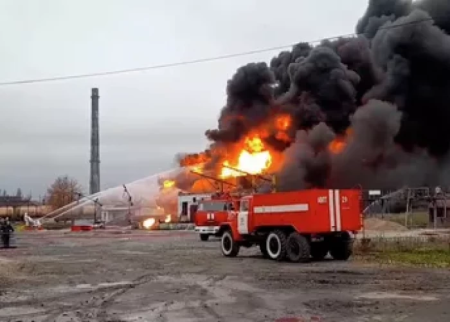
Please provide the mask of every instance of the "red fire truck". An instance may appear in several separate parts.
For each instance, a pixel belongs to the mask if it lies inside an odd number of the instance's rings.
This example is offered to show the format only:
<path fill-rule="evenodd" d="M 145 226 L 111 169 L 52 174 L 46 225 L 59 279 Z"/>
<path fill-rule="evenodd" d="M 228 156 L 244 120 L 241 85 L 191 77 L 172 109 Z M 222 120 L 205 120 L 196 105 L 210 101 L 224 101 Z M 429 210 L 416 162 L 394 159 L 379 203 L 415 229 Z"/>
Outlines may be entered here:
<path fill-rule="evenodd" d="M 217 194 L 212 194 L 210 198 L 202 200 L 199 204 L 195 216 L 195 231 L 199 233 L 201 241 L 207 241 L 210 236 L 220 237 L 219 233 L 222 223 L 227 222 L 229 216 L 229 212 L 234 210 L 235 203 L 230 194 L 224 193 L 215 193 Z"/>
<path fill-rule="evenodd" d="M 195 226 L 195 231 L 199 233 L 201 241 L 207 241 L 210 236 L 218 236 L 221 223 L 226 221 L 228 217 L 228 212 L 224 210 L 224 206 L 227 201 L 224 195 L 216 193 L 205 193 L 201 194 L 185 193 L 179 192 L 178 199 L 179 221 L 194 222 Z"/>
<path fill-rule="evenodd" d="M 347 260 L 352 254 L 353 237 L 362 227 L 362 220 L 359 190 L 326 190 L 314 189 L 300 191 L 263 194 L 256 194 L 243 197 L 233 202 L 232 210 L 227 211 L 228 215 L 227 221 L 221 223 L 218 233 L 221 237 L 221 249 L 224 256 L 231 257 L 237 256 L 241 247 L 250 247 L 254 245 L 258 245 L 263 255 L 274 260 L 281 261 L 286 259 L 292 262 L 304 262 L 309 261 L 311 257 L 317 260 L 323 259 L 328 253 L 336 260 Z"/>

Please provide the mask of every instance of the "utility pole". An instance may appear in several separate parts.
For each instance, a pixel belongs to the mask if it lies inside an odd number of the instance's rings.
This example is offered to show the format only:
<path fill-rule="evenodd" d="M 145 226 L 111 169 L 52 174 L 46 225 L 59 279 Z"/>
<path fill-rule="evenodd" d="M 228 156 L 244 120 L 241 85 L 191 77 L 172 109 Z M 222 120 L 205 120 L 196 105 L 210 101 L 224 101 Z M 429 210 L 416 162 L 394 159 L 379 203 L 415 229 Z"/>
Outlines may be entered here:
<path fill-rule="evenodd" d="M 85 196 L 81 193 L 77 193 L 78 197 L 77 199 L 77 203 L 78 203 L 80 199 L 85 198 L 93 202 L 94 204 L 94 223 L 98 222 L 97 221 L 98 215 L 97 217 L 97 212 L 99 209 L 100 207 L 100 213 L 101 211 L 102 206 L 103 208 L 103 204 L 98 201 L 98 198 L 92 199 L 91 197 L 87 196 Z"/>
<path fill-rule="evenodd" d="M 127 196 L 128 205 L 128 209 L 127 218 L 130 223 L 131 223 L 131 207 L 133 207 L 133 204 L 132 197 L 125 184 L 123 184 L 124 192 Z"/>
<path fill-rule="evenodd" d="M 100 192 L 100 168 L 99 145 L 99 92 L 97 88 L 92 88 L 91 103 L 91 145 L 90 168 L 90 195 Z"/>

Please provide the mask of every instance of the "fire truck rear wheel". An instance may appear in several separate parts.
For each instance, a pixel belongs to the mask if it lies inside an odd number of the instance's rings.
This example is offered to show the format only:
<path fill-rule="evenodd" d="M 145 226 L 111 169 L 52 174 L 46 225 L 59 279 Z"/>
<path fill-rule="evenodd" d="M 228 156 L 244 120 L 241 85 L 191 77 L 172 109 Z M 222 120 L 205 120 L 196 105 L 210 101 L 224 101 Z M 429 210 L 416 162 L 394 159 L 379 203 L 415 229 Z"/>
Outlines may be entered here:
<path fill-rule="evenodd" d="M 209 237 L 209 235 L 207 234 L 200 234 L 200 237 L 201 241 L 208 241 Z"/>
<path fill-rule="evenodd" d="M 336 260 L 344 260 L 344 261 L 349 259 L 353 252 L 353 242 L 349 234 L 348 233 L 344 233 L 341 237 L 337 238 L 333 238 L 333 239 L 330 245 L 330 255 Z"/>
<path fill-rule="evenodd" d="M 286 235 L 283 231 L 279 230 L 274 230 L 267 235 L 266 242 L 266 247 L 267 253 L 269 258 L 274 260 L 281 261 L 286 258 L 287 240 Z"/>
<path fill-rule="evenodd" d="M 296 232 L 293 232 L 288 236 L 287 241 L 287 258 L 292 262 L 309 262 L 311 253 L 311 248 L 310 243 L 307 238 L 303 236 Z"/>
<path fill-rule="evenodd" d="M 234 240 L 232 234 L 230 230 L 226 230 L 222 235 L 221 240 L 221 249 L 224 256 L 229 257 L 236 257 L 238 254 L 240 249 L 240 245 Z"/>

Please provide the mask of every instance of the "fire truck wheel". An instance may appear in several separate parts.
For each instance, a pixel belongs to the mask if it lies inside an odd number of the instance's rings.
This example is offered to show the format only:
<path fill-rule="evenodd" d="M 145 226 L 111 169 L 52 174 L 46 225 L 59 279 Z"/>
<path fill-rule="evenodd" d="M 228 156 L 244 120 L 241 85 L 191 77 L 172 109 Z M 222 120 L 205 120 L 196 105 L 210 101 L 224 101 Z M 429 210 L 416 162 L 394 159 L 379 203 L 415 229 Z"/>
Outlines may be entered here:
<path fill-rule="evenodd" d="M 209 237 L 209 235 L 207 234 L 200 234 L 200 237 L 201 241 L 208 241 Z"/>
<path fill-rule="evenodd" d="M 311 257 L 315 260 L 323 260 L 326 256 L 328 253 L 328 246 L 326 242 L 322 241 L 323 242 L 316 242 L 311 244 Z"/>
<path fill-rule="evenodd" d="M 348 260 L 351 255 L 352 255 L 353 249 L 353 242 L 349 235 L 346 233 L 340 237 L 338 238 L 334 238 L 330 246 L 330 255 L 336 260 Z"/>
<path fill-rule="evenodd" d="M 231 231 L 227 230 L 222 234 L 221 241 L 221 249 L 224 256 L 229 257 L 236 257 L 238 254 L 240 249 L 240 245 L 233 239 Z"/>
<path fill-rule="evenodd" d="M 286 236 L 284 232 L 280 230 L 275 230 L 269 233 L 266 239 L 266 247 L 267 253 L 269 258 L 274 260 L 281 261 L 286 258 L 287 240 Z"/>
<path fill-rule="evenodd" d="M 287 241 L 287 258 L 292 262 L 307 262 L 310 260 L 311 250 L 310 244 L 307 238 L 303 236 L 296 232 L 293 232 L 288 236 Z"/>

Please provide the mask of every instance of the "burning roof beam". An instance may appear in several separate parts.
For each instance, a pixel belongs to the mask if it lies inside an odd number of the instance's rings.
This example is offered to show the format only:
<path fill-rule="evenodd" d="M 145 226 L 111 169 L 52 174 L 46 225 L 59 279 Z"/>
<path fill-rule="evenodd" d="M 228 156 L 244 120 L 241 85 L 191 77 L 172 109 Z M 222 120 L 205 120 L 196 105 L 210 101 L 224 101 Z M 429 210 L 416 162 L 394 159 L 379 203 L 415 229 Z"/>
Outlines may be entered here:
<path fill-rule="evenodd" d="M 260 179 L 268 182 L 272 182 L 272 180 L 264 177 L 263 175 L 259 174 L 252 174 L 243 170 L 229 166 L 230 165 L 223 165 L 224 168 L 227 168 L 233 171 L 239 172 L 245 175 L 258 177 Z"/>

